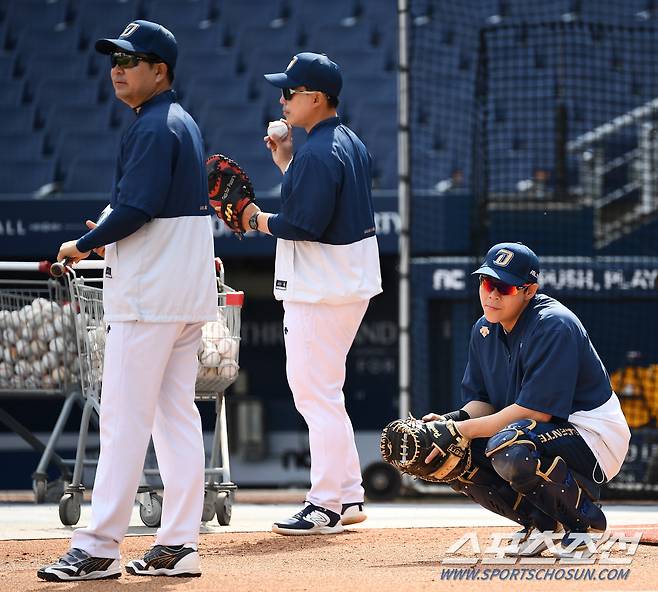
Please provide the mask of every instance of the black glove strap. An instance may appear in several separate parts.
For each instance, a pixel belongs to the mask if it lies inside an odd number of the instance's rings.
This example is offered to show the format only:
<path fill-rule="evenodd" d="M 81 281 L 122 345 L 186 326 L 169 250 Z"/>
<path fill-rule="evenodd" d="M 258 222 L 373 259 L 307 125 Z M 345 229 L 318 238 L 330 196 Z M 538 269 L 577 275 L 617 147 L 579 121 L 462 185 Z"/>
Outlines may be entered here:
<path fill-rule="evenodd" d="M 442 414 L 442 417 L 446 420 L 460 421 L 464 421 L 470 419 L 470 415 L 463 409 L 459 409 L 457 410 Z"/>

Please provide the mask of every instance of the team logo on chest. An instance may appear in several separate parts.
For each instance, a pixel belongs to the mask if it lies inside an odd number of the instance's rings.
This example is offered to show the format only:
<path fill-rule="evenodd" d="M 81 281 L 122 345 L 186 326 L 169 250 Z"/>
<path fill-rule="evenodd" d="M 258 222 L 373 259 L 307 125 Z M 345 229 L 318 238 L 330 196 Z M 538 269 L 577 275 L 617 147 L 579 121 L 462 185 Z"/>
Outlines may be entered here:
<path fill-rule="evenodd" d="M 484 337 L 488 336 L 490 332 L 489 328 L 486 326 L 484 326 L 480 328 L 480 334 Z"/>
<path fill-rule="evenodd" d="M 506 267 L 511 261 L 514 255 L 512 251 L 506 249 L 502 249 L 497 252 L 495 257 L 493 263 L 501 267 Z"/>

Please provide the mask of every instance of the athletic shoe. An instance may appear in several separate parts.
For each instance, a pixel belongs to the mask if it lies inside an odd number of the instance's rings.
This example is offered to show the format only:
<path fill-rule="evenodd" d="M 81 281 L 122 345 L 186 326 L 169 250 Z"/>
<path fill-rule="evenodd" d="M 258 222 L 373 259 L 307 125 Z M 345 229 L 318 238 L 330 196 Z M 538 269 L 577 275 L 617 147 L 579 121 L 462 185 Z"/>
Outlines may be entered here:
<path fill-rule="evenodd" d="M 38 578 L 48 581 L 64 581 L 87 580 L 114 579 L 121 577 L 121 569 L 118 559 L 92 557 L 84 550 L 77 548 L 72 548 L 63 556 L 57 562 L 39 569 L 37 573 Z"/>
<path fill-rule="evenodd" d="M 345 526 L 360 523 L 366 520 L 367 516 L 363 510 L 364 503 L 362 502 L 343 504 L 341 512 L 341 522 L 343 526 Z"/>
<path fill-rule="evenodd" d="M 197 577 L 201 575 L 199 554 L 195 548 L 182 545 L 172 546 L 154 545 L 141 559 L 130 561 L 126 566 L 126 571 L 132 575 L 145 576 Z"/>
<path fill-rule="evenodd" d="M 284 521 L 274 523 L 272 527 L 273 532 L 284 535 L 304 535 L 327 534 L 337 534 L 344 530 L 341 521 L 341 516 L 337 513 L 319 506 L 307 502 L 306 506 L 301 511 Z"/>
<path fill-rule="evenodd" d="M 558 555 L 563 558 L 573 557 L 578 552 L 577 558 L 588 558 L 596 552 L 596 550 L 611 537 L 612 532 L 607 530 L 603 532 L 598 532 L 590 529 L 588 532 L 581 532 L 571 531 L 566 533 L 562 539 Z"/>

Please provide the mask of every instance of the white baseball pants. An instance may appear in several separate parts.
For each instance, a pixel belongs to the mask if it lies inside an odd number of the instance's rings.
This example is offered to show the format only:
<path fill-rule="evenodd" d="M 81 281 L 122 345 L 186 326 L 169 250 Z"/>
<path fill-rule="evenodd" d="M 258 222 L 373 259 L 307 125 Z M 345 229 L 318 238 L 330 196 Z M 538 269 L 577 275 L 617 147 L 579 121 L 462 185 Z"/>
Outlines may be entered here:
<path fill-rule="evenodd" d="M 152 435 L 164 490 L 162 517 L 155 543 L 163 545 L 197 544 L 203 504 L 205 459 L 200 416 L 194 401 L 198 349 L 203 323 L 111 322 L 106 340 L 100 416 L 100 453 L 92 496 L 92 518 L 89 527 L 75 530 L 70 546 L 83 549 L 95 557 L 120 558 L 119 546 L 128 528 L 151 434 Z"/>
<path fill-rule="evenodd" d="M 311 488 L 306 498 L 310 502 L 340 514 L 342 503 L 361 502 L 364 498 L 360 465 L 352 424 L 345 408 L 343 388 L 346 370 L 346 358 L 369 304 L 369 300 L 340 305 L 284 302 L 284 337 L 287 360 L 286 366 L 288 382 L 291 389 L 296 407 L 308 425 L 311 462 Z"/>

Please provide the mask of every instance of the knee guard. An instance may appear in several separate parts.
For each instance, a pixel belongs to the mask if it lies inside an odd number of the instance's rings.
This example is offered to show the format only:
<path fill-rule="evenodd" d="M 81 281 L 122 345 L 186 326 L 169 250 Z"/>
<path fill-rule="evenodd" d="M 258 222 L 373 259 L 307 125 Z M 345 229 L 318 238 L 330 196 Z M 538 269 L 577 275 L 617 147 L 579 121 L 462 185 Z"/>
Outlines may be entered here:
<path fill-rule="evenodd" d="M 523 420 L 506 427 L 489 439 L 485 453 L 490 458 L 495 471 L 516 491 L 526 496 L 529 502 L 549 516 L 562 523 L 566 529 L 571 531 L 606 530 L 606 520 L 601 510 L 589 498 L 576 481 L 564 460 L 559 456 L 552 459 L 542 459 L 537 444 L 537 438 L 533 431 L 537 423 L 532 420 Z"/>
<path fill-rule="evenodd" d="M 495 513 L 506 517 L 526 527 L 535 527 L 543 531 L 556 529 L 556 521 L 543 513 L 526 499 L 523 495 L 513 490 L 510 485 L 488 469 L 481 468 L 476 466 L 454 481 L 450 483 L 451 488 L 465 495 L 484 508 Z"/>

